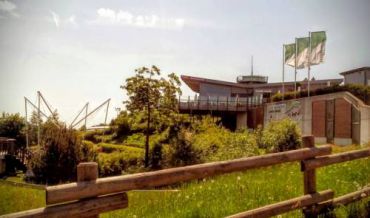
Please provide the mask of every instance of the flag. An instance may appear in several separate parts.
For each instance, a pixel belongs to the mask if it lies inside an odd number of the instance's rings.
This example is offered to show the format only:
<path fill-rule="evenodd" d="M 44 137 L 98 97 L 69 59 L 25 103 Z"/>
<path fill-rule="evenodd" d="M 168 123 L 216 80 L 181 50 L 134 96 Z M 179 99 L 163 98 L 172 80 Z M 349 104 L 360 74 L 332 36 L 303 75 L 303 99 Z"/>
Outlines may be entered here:
<path fill-rule="evenodd" d="M 284 45 L 285 52 L 284 57 L 285 64 L 286 64 L 293 67 L 295 66 L 295 53 L 296 47 L 295 43 L 291 43 L 293 44 L 288 44 Z"/>
<path fill-rule="evenodd" d="M 296 41 L 296 47 L 297 45 L 296 54 L 297 58 L 296 63 L 296 69 L 302 69 L 306 67 L 308 67 L 309 49 L 310 39 L 309 37 L 305 37 L 303 38 L 297 38 Z"/>
<path fill-rule="evenodd" d="M 323 61 L 325 54 L 326 34 L 326 32 L 325 31 L 321 31 L 319 32 L 313 32 L 310 34 L 311 40 L 311 48 L 310 61 L 310 65 L 317 65 L 321 63 L 323 63 Z"/>

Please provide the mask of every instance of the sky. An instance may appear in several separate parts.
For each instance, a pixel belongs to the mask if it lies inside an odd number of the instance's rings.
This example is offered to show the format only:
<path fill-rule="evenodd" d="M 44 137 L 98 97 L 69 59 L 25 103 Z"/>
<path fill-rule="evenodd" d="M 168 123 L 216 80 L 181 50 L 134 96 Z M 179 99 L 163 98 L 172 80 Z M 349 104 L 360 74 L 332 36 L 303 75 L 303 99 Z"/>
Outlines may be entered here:
<path fill-rule="evenodd" d="M 116 115 L 115 108 L 124 108 L 122 103 L 127 97 L 120 86 L 125 83 L 125 79 L 134 75 L 134 70 L 140 67 L 155 65 L 161 69 L 163 75 L 174 72 L 178 75 L 187 75 L 229 81 L 234 81 L 238 75 L 250 74 L 250 56 L 254 56 L 254 73 L 268 76 L 270 82 L 278 82 L 282 80 L 282 45 L 294 42 L 295 37 L 306 37 L 309 31 L 326 31 L 327 37 L 325 63 L 312 67 L 312 74 L 317 79 L 340 78 L 340 72 L 359 67 L 370 66 L 370 0 L 312 0 L 308 1 L 296 0 L 249 0 L 245 1 L 229 0 L 201 1 L 171 0 L 109 1 L 83 0 L 77 1 L 31 0 L 0 0 L 0 112 L 18 113 L 25 114 L 24 96 L 36 103 L 36 93 L 40 90 L 53 109 L 57 109 L 61 119 L 70 123 L 87 101 L 91 110 L 110 97 L 109 119 Z M 104 109 L 88 120 L 90 126 L 104 121 Z M 293 68 L 286 66 L 286 81 L 294 81 Z M 194 96 L 193 92 L 183 83 L 183 96 Z M 297 80 L 303 80 L 307 75 L 307 70 L 298 70 Z"/>

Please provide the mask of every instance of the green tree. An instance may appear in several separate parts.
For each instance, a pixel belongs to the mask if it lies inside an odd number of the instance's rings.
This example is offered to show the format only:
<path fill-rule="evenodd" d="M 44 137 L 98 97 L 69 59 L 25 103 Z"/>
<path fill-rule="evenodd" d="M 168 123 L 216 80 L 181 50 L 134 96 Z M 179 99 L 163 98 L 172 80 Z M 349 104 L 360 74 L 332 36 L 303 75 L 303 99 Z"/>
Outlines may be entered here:
<path fill-rule="evenodd" d="M 19 146 L 24 146 L 25 144 L 25 136 L 24 131 L 25 121 L 23 117 L 18 113 L 14 114 L 4 113 L 3 112 L 0 118 L 0 136 L 5 137 L 13 138 L 16 139 L 16 144 Z"/>
<path fill-rule="evenodd" d="M 180 81 L 176 74 L 172 73 L 168 75 L 167 79 L 161 77 L 161 72 L 159 68 L 153 65 L 151 68 L 143 67 L 135 70 L 136 75 L 127 79 L 125 84 L 120 87 L 126 91 L 128 96 L 128 100 L 124 102 L 128 111 L 135 116 L 141 113 L 144 113 L 144 117 L 146 124 L 145 132 L 146 136 L 145 145 L 145 167 L 149 167 L 149 137 L 153 131 L 154 127 L 162 129 L 166 125 L 174 122 L 172 121 L 176 118 L 177 110 L 177 95 L 181 94 L 180 85 Z M 153 127 L 152 123 L 156 124 Z"/>

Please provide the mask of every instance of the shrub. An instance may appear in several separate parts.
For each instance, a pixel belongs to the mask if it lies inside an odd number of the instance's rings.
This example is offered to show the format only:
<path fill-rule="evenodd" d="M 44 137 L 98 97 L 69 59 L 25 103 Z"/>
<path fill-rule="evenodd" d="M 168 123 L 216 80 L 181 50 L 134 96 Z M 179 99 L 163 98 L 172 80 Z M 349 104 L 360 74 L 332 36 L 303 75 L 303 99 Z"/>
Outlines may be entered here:
<path fill-rule="evenodd" d="M 93 130 L 91 131 L 87 131 L 84 135 L 84 139 L 90 141 L 94 143 L 100 143 L 101 141 L 102 140 L 96 137 L 102 134 L 102 131 L 98 130 Z"/>
<path fill-rule="evenodd" d="M 131 152 L 127 153 L 123 152 L 115 151 L 109 154 L 105 153 L 101 153 L 98 155 L 99 175 L 102 177 L 108 176 L 119 175 L 126 171 L 128 172 L 133 168 L 140 168 L 142 164 L 143 154 L 143 152 L 139 153 L 141 154 Z"/>
<path fill-rule="evenodd" d="M 183 129 L 181 130 L 180 130 L 176 138 L 171 139 L 171 144 L 169 147 L 169 152 L 168 156 L 169 160 L 169 164 L 172 166 L 181 166 L 199 163 L 201 160 L 200 151 L 194 148 L 194 146 L 192 145 L 190 137 L 191 137 L 191 133 L 187 132 L 187 131 Z"/>
<path fill-rule="evenodd" d="M 163 156 L 162 145 L 159 143 L 157 143 L 153 145 L 150 152 L 150 167 L 153 169 L 159 169 L 163 167 L 162 160 L 163 160 Z"/>
<path fill-rule="evenodd" d="M 367 104 L 370 104 L 370 86 L 361 85 L 355 84 L 348 84 L 343 86 L 337 85 L 327 87 L 310 91 L 310 96 L 326 94 L 338 92 L 348 91 L 349 92 L 363 101 Z M 279 93 L 278 93 L 273 96 L 272 97 L 272 101 L 277 102 L 277 101 L 281 101 L 283 97 L 283 95 Z M 309 92 L 305 91 L 299 91 L 301 92 L 296 92 L 296 96 L 297 98 L 302 97 L 307 97 Z M 287 92 L 289 93 L 285 93 L 284 98 L 285 100 L 289 100 L 294 98 L 294 92 Z"/>
<path fill-rule="evenodd" d="M 129 116 L 127 112 L 126 111 L 122 111 L 117 117 L 116 119 L 112 120 L 111 124 L 110 124 L 114 133 L 114 137 L 112 138 L 122 140 L 126 138 L 131 132 L 131 126 Z"/>
<path fill-rule="evenodd" d="M 77 164 L 81 161 L 93 161 L 96 156 L 92 147 L 91 144 L 82 144 L 81 140 L 74 130 L 63 127 L 59 127 L 49 122 L 44 125 L 44 133 L 41 142 L 41 146 L 34 150 L 30 158 L 29 163 L 30 168 L 33 170 L 35 176 L 34 180 L 39 183 L 55 184 L 56 183 L 74 180 L 76 179 L 76 170 Z"/>
<path fill-rule="evenodd" d="M 262 137 L 260 141 L 261 142 L 260 146 L 270 152 L 279 152 L 288 150 L 297 149 L 301 147 L 301 133 L 297 123 L 295 121 L 288 119 L 284 119 L 282 120 L 272 121 L 266 126 L 262 132 Z"/>

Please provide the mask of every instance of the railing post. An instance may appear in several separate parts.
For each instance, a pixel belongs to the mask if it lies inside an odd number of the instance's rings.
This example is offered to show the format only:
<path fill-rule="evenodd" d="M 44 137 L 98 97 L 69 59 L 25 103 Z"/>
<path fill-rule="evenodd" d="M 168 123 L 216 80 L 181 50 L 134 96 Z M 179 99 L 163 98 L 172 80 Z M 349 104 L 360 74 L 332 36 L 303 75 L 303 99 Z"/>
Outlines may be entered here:
<path fill-rule="evenodd" d="M 77 167 L 77 182 L 96 181 L 98 177 L 98 164 L 95 162 L 86 162 L 82 163 L 79 163 Z M 96 214 L 96 215 L 89 216 L 88 218 L 98 218 L 100 214 Z"/>
<path fill-rule="evenodd" d="M 304 193 L 305 195 L 309 194 L 313 194 L 317 192 L 316 187 L 316 173 L 315 169 L 311 170 L 304 170 L 303 172 L 304 186 Z M 317 214 L 315 210 L 315 206 L 308 206 L 302 210 L 303 213 L 305 218 L 318 218 Z M 302 139 L 303 147 L 308 148 L 310 148 L 315 147 L 314 138 L 315 137 L 311 135 L 309 136 L 303 136 Z M 301 166 L 303 170 L 302 164 L 301 162 Z M 315 158 L 311 158 L 309 159 L 313 159 Z"/>

